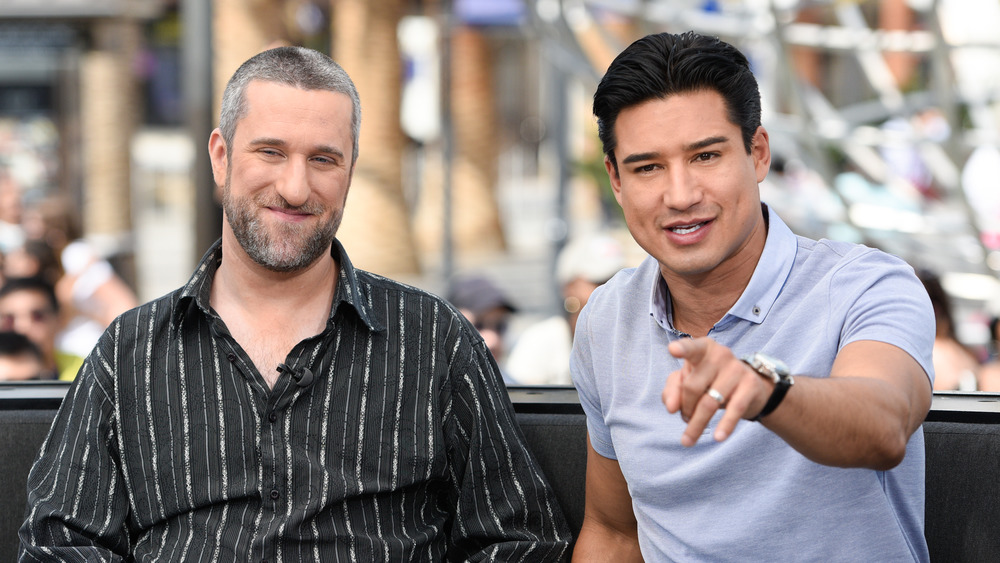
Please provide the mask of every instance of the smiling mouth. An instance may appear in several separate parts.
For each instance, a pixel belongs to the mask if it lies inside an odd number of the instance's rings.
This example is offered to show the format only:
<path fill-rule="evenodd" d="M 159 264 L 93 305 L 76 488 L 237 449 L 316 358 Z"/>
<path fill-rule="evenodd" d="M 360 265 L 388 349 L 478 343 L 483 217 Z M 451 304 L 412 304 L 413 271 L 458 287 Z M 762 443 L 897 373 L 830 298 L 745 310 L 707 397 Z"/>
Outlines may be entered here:
<path fill-rule="evenodd" d="M 696 224 L 671 227 L 668 228 L 671 232 L 682 235 L 691 233 L 696 231 L 703 227 L 707 222 L 696 223 Z"/>

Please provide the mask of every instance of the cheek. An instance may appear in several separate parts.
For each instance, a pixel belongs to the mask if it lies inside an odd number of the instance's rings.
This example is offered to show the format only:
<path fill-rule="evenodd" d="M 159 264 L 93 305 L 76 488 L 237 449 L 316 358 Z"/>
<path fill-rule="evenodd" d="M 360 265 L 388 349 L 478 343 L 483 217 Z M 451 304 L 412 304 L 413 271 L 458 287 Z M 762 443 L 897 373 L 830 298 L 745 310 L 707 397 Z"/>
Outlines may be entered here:
<path fill-rule="evenodd" d="M 647 215 L 653 215 L 658 206 L 658 197 L 654 190 L 644 189 L 640 186 L 632 185 L 630 188 L 622 191 L 619 196 L 619 203 L 626 218 L 630 220 L 640 220 Z"/>
<path fill-rule="evenodd" d="M 238 165 L 232 171 L 230 178 L 230 189 L 237 193 L 246 193 L 255 191 L 273 184 L 275 179 L 273 174 L 269 169 L 265 167 L 246 165 Z"/>

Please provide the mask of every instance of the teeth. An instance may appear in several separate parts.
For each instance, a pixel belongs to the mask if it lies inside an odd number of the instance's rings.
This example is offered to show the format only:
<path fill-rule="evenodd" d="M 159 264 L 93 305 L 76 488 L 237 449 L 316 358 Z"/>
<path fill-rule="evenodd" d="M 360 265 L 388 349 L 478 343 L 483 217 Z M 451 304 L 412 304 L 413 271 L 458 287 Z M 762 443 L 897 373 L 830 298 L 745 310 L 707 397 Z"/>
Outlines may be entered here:
<path fill-rule="evenodd" d="M 678 234 L 687 234 L 695 231 L 699 229 L 704 223 L 698 223 L 700 224 L 689 225 L 691 226 L 674 227 L 670 229 L 672 231 Z"/>

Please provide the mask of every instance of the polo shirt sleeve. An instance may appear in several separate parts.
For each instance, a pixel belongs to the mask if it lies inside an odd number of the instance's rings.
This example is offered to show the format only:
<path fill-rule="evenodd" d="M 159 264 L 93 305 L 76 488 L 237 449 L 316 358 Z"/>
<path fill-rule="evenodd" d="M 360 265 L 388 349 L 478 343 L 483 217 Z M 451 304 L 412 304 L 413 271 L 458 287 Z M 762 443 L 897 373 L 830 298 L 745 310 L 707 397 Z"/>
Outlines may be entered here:
<path fill-rule="evenodd" d="M 865 247 L 858 247 L 831 278 L 830 291 L 831 307 L 846 307 L 840 338 L 840 347 L 855 341 L 870 340 L 888 343 L 900 348 L 913 357 L 923 368 L 932 382 L 933 378 L 932 352 L 935 330 L 935 320 L 932 306 L 925 288 L 907 263 L 891 255 Z"/>
<path fill-rule="evenodd" d="M 28 515 L 19 532 L 22 552 L 20 561 L 124 561 L 130 552 L 130 535 L 126 526 L 128 503 L 116 452 L 110 368 L 115 364 L 107 333 L 85 362 L 63 401 L 28 477 Z"/>
<path fill-rule="evenodd" d="M 446 417 L 444 427 L 452 484 L 453 519 L 449 540 L 449 560 L 476 561 L 561 561 L 568 547 L 571 535 L 553 492 L 526 445 L 515 418 L 513 409 L 495 361 L 484 343 L 467 323 L 456 320 L 459 330 L 449 381 L 446 385 L 444 412 Z"/>
<path fill-rule="evenodd" d="M 570 362 L 570 370 L 573 383 L 577 390 L 580 402 L 586 415 L 589 442 L 596 452 L 605 458 L 617 459 L 609 429 L 605 422 L 593 358 L 594 336 L 602 332 L 593 328 L 591 314 L 598 300 L 603 288 L 599 286 L 591 296 L 587 307 L 584 307 L 578 316 Z"/>

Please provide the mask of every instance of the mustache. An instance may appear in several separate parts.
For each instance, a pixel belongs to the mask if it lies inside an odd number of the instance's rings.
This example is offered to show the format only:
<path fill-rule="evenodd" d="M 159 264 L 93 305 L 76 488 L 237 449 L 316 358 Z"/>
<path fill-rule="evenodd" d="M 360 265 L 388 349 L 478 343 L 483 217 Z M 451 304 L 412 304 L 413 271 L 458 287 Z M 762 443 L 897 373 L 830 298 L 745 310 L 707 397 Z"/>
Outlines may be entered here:
<path fill-rule="evenodd" d="M 271 196 L 265 195 L 256 198 L 256 202 L 259 206 L 279 209 L 281 210 L 314 215 L 320 215 L 326 210 L 325 206 L 314 202 L 308 202 L 299 206 L 294 206 L 290 204 L 281 196 L 272 194 Z"/>

